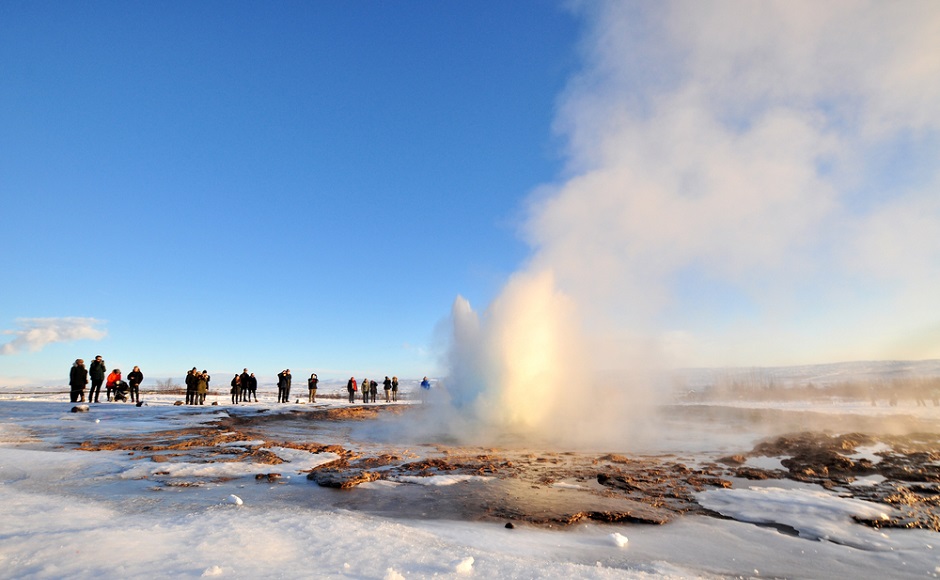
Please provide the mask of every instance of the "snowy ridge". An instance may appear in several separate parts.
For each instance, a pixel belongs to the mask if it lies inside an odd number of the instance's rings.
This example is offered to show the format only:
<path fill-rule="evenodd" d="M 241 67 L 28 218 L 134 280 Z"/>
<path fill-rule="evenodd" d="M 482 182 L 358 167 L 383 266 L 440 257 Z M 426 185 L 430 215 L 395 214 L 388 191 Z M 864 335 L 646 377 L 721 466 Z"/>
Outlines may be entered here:
<path fill-rule="evenodd" d="M 874 382 L 908 378 L 940 378 L 940 360 L 933 359 L 920 361 L 862 361 L 792 366 L 765 367 L 694 368 L 678 370 L 674 378 L 690 388 L 701 388 L 723 383 L 737 382 L 756 385 L 771 383 L 782 387 L 810 384 L 825 386 L 849 381 L 860 382 Z"/>

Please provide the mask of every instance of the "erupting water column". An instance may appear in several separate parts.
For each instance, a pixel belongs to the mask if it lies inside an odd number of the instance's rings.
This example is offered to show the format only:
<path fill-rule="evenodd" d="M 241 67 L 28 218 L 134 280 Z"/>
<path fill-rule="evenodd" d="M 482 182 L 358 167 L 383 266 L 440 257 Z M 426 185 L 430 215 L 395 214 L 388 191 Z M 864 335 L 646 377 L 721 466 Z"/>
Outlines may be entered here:
<path fill-rule="evenodd" d="M 456 299 L 453 310 L 454 338 L 451 353 L 451 371 L 447 386 L 455 403 L 465 411 L 470 411 L 486 430 L 548 436 L 558 433 L 562 415 L 571 410 L 565 399 L 578 391 L 569 388 L 576 380 L 583 357 L 573 302 L 556 288 L 550 271 L 535 273 L 519 273 L 511 279 L 500 295 L 479 318 L 463 298 Z"/>

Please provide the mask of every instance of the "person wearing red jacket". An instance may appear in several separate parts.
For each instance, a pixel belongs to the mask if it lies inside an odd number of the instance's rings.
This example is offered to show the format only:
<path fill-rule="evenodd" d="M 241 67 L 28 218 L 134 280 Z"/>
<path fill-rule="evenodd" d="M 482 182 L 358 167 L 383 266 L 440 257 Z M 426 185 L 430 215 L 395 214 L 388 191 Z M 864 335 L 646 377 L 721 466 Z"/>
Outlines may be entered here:
<path fill-rule="evenodd" d="M 106 388 L 107 400 L 110 401 L 112 400 L 112 393 L 116 388 L 117 383 L 122 380 L 122 375 L 120 369 L 113 369 L 111 373 L 108 376 L 106 382 Z"/>

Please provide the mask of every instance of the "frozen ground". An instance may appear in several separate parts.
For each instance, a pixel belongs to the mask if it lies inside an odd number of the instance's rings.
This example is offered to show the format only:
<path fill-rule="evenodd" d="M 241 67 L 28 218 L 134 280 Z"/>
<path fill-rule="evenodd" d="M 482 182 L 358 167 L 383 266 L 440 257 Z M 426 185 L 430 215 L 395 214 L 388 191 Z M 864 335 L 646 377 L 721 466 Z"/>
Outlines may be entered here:
<path fill-rule="evenodd" d="M 341 506 L 378 500 L 386 485 L 487 486 L 480 478 L 438 476 L 421 481 L 375 482 L 345 491 L 323 488 L 306 479 L 302 471 L 334 458 L 329 452 L 312 453 L 279 447 L 271 437 L 232 442 L 232 448 L 267 449 L 285 462 L 277 466 L 283 477 L 276 482 L 255 478 L 271 471 L 270 465 L 235 462 L 141 461 L 126 451 L 81 451 L 77 444 L 100 437 L 123 437 L 208 424 L 222 417 L 278 407 L 268 401 L 236 409 L 230 406 L 176 407 L 171 396 L 145 396 L 148 405 L 94 404 L 89 413 L 72 414 L 65 394 L 45 393 L 0 395 L 0 577 L 217 577 L 492 578 L 629 578 L 662 577 L 920 578 L 940 576 L 940 535 L 926 530 L 877 530 L 854 522 L 853 516 L 871 519 L 890 514 L 892 506 L 842 497 L 815 485 L 779 480 L 758 482 L 736 481 L 733 489 L 714 489 L 700 493 L 697 501 L 724 517 L 685 516 L 663 526 L 580 524 L 560 529 L 520 525 L 508 530 L 502 523 L 421 518 L 421 505 L 407 506 L 415 517 L 382 517 Z M 751 448 L 758 438 L 795 426 L 812 428 L 820 418 L 827 424 L 859 426 L 857 421 L 894 422 L 937 431 L 940 409 L 906 406 L 892 409 L 855 404 L 815 406 L 761 404 L 748 419 L 722 408 L 689 407 L 686 413 L 672 413 L 667 436 L 657 438 L 646 451 L 708 457 Z M 389 446 L 381 431 L 334 425 L 329 432 L 344 445 Z M 151 478 L 157 471 L 177 485 L 155 487 Z M 344 400 L 323 401 L 325 407 L 344 407 Z M 281 438 L 303 437 L 298 430 Z M 295 405 L 301 411 L 313 409 L 312 405 Z M 764 458 L 772 468 L 780 459 Z"/>

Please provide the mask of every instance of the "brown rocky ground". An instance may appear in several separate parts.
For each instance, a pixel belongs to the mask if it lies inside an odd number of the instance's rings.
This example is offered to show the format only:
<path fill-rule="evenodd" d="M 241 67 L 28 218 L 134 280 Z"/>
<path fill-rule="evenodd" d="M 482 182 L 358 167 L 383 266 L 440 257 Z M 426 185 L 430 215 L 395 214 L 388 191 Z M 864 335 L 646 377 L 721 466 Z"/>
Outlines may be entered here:
<path fill-rule="evenodd" d="M 402 407 L 361 406 L 309 411 L 268 412 L 220 418 L 209 426 L 113 439 L 77 442 L 79 450 L 123 450 L 143 461 L 250 462 L 272 466 L 272 471 L 256 475 L 258 482 L 273 483 L 280 481 L 279 458 L 265 448 L 274 446 L 337 454 L 339 459 L 309 471 L 308 479 L 323 487 L 348 490 L 366 482 L 450 474 L 485 478 L 450 487 L 401 486 L 388 490 L 387 501 L 371 504 L 382 513 L 412 515 L 418 505 L 423 515 L 475 519 L 496 519 L 544 525 L 565 525 L 584 520 L 660 524 L 686 513 L 708 513 L 695 501 L 695 492 L 717 487 L 731 487 L 734 480 L 787 479 L 816 484 L 843 495 L 885 504 L 897 509 L 900 515 L 892 519 L 861 522 L 876 527 L 913 527 L 940 530 L 940 435 L 874 436 L 857 433 L 841 435 L 805 432 L 782 436 L 758 443 L 752 450 L 691 466 L 672 456 L 632 456 L 567 452 L 531 451 L 432 445 L 418 449 L 360 446 L 344 443 L 280 440 L 270 437 L 270 423 L 303 425 L 367 421 L 383 413 L 402 413 Z M 783 469 L 770 470 L 746 466 L 749 457 L 780 457 Z M 871 485 L 852 485 L 861 476 L 882 475 Z M 165 486 L 199 485 L 199 482 L 159 481 L 159 472 L 153 479 Z M 860 448 L 874 448 L 877 461 L 861 456 Z M 340 499 L 356 510 L 359 502 Z M 329 431 L 314 434 L 329 436 Z"/>
<path fill-rule="evenodd" d="M 897 509 L 901 515 L 890 519 L 862 522 L 875 527 L 924 528 L 940 532 L 940 434 L 918 433 L 907 435 L 870 435 L 859 433 L 835 435 L 813 432 L 801 432 L 771 439 L 760 443 L 745 455 L 721 458 L 735 476 L 749 479 L 784 478 L 816 484 L 843 495 L 889 505 Z M 781 457 L 781 465 L 787 469 L 767 471 L 733 466 L 745 462 L 747 456 Z M 877 476 L 865 485 L 854 485 L 860 477 Z M 875 461 L 859 452 L 861 448 L 872 448 Z"/>

